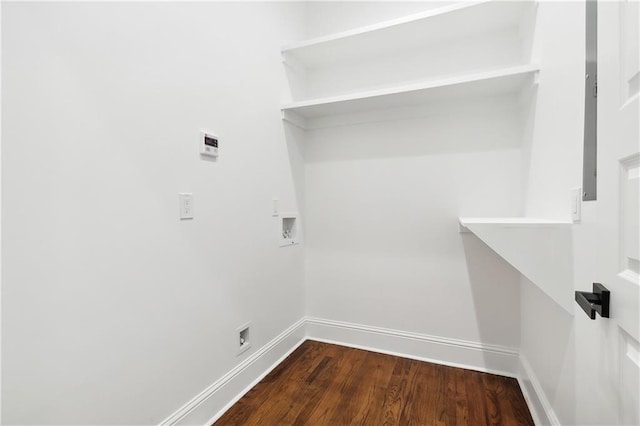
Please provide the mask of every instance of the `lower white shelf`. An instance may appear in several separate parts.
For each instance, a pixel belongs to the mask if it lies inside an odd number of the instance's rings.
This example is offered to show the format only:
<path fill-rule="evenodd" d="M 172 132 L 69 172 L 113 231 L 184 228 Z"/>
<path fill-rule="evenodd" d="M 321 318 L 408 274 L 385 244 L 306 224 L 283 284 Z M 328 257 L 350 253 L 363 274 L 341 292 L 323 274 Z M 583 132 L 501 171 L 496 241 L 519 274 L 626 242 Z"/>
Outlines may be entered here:
<path fill-rule="evenodd" d="M 294 102 L 283 106 L 281 110 L 283 119 L 303 128 L 313 127 L 308 121 L 325 117 L 428 104 L 445 100 L 462 99 L 484 96 L 497 96 L 515 93 L 535 83 L 535 77 L 540 69 L 538 65 L 532 64 L 525 64 L 516 66 L 426 81 L 350 94 Z"/>
<path fill-rule="evenodd" d="M 523 217 L 499 218 L 473 218 L 459 217 L 460 232 L 471 232 L 475 235 L 538 287 L 555 302 L 572 316 L 574 311 L 573 262 L 572 222 Z"/>

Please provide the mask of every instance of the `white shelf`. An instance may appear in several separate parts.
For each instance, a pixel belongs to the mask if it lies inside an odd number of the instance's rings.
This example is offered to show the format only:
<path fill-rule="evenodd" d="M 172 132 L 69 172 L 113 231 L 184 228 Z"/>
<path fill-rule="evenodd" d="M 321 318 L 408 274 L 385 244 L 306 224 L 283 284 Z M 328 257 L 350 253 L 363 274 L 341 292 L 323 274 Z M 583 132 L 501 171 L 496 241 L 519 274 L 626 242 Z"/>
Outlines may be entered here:
<path fill-rule="evenodd" d="M 484 0 L 460 2 L 451 5 L 376 24 L 313 39 L 283 47 L 282 52 L 285 61 L 291 60 L 306 67 L 315 67 L 346 60 L 358 60 L 372 56 L 380 57 L 397 50 L 420 46 L 431 42 L 440 43 L 450 38 L 467 37 L 489 31 L 497 31 L 520 27 L 527 11 L 532 10 L 535 4 L 533 1 L 499 1 Z"/>
<path fill-rule="evenodd" d="M 493 225 L 507 227 L 563 227 L 572 225 L 572 222 L 537 218 L 526 217 L 480 218 L 474 218 L 460 217 L 459 220 L 461 226 L 465 228 L 475 225 Z"/>
<path fill-rule="evenodd" d="M 282 108 L 284 118 L 288 120 L 287 113 L 292 113 L 303 119 L 311 119 L 330 116 L 417 105 L 460 98 L 503 95 L 517 92 L 527 85 L 531 85 L 534 80 L 534 76 L 539 70 L 538 65 L 522 65 L 513 67 L 416 83 L 394 87 L 344 95 L 290 103 Z M 296 124 L 307 127 L 298 120 Z"/>
<path fill-rule="evenodd" d="M 472 232 L 523 275 L 537 286 L 549 297 L 571 315 L 573 315 L 573 256 L 572 221 L 542 219 L 525 217 L 507 218 L 470 218 L 460 217 L 459 222 L 461 232 Z"/>

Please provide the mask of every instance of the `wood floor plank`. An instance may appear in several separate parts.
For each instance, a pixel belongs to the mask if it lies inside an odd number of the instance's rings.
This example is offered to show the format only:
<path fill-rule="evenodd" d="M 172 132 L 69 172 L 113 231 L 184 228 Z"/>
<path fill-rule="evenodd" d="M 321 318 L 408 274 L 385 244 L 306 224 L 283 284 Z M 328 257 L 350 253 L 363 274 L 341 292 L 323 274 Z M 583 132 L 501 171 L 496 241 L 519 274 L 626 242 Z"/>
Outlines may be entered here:
<path fill-rule="evenodd" d="M 495 380 L 491 377 L 487 377 L 487 375 L 480 375 L 480 379 L 483 384 L 486 410 L 485 411 L 488 425 L 495 426 L 499 426 L 503 424 L 502 413 L 498 397 L 498 387 Z"/>
<path fill-rule="evenodd" d="M 451 402 L 455 407 L 455 416 L 451 416 L 456 419 L 450 423 L 453 424 L 460 426 L 469 424 L 469 417 L 467 401 L 466 379 L 466 370 L 460 369 L 454 369 L 452 376 L 453 385 L 454 387 L 454 398 Z"/>
<path fill-rule="evenodd" d="M 350 410 L 346 410 L 343 415 L 351 424 L 363 425 L 370 424 L 377 419 L 376 414 L 382 407 L 382 401 L 380 398 L 380 386 L 377 384 L 384 380 L 385 373 L 382 364 L 385 363 L 385 355 L 374 353 L 368 353 L 360 368 L 360 379 L 354 382 L 355 385 L 349 406 Z"/>
<path fill-rule="evenodd" d="M 281 363 L 272 370 L 260 383 L 270 383 L 274 382 L 280 378 L 284 372 L 293 370 L 292 366 L 302 357 L 310 351 L 314 346 L 311 342 L 310 344 L 304 344 L 300 346 L 292 353 Z"/>
<path fill-rule="evenodd" d="M 222 416 L 215 424 L 220 425 L 404 425 L 468 425 L 472 426 L 491 425 L 519 425 L 532 426 L 533 422 L 522 393 L 515 379 L 419 361 L 314 341 L 306 341 Z"/>
<path fill-rule="evenodd" d="M 331 418 L 338 409 L 346 388 L 349 387 L 353 376 L 357 371 L 367 354 L 366 351 L 359 350 L 342 351 L 342 357 L 340 361 L 332 365 L 333 377 L 330 385 L 321 397 L 319 402 L 314 406 L 312 410 L 306 410 L 300 414 L 298 420 L 308 422 L 302 424 L 327 425 L 331 425 Z"/>
<path fill-rule="evenodd" d="M 488 382 L 491 378 L 494 384 L 493 387 L 495 394 L 495 402 L 498 407 L 501 419 L 499 424 L 506 424 L 512 422 L 515 418 L 510 401 L 507 399 L 508 397 L 506 389 L 508 383 L 505 378 L 499 376 L 485 375 L 485 378 Z"/>
<path fill-rule="evenodd" d="M 296 386 L 291 386 L 289 382 L 296 382 L 304 379 L 306 369 L 313 367 L 318 356 L 325 348 L 312 341 L 307 341 L 302 345 L 273 370 L 233 406 L 234 410 L 230 410 L 217 422 L 222 424 L 237 425 L 246 425 L 259 424 L 262 418 L 268 416 L 271 409 L 277 410 L 282 404 L 274 404 L 286 389 L 296 390 Z"/>
<path fill-rule="evenodd" d="M 298 411 L 302 408 L 293 401 L 300 400 L 308 401 L 314 393 L 315 388 L 309 385 L 322 373 L 327 363 L 331 361 L 331 357 L 323 356 L 325 348 L 314 343 L 304 356 L 299 357 L 290 367 L 292 373 L 278 383 L 271 383 L 271 392 L 264 391 L 267 397 L 261 399 L 262 403 L 246 421 L 246 425 L 260 425 L 269 424 L 272 418 L 284 419 L 293 414 L 292 411 Z M 293 419 L 289 419 L 288 425 L 293 423 Z"/>
<path fill-rule="evenodd" d="M 342 388 L 341 395 L 337 407 L 330 420 L 330 424 L 349 424 L 355 416 L 359 407 L 361 394 L 363 390 L 363 384 L 370 377 L 368 373 L 368 359 L 375 355 L 367 353 L 360 363 L 354 365 L 348 380 Z"/>
<path fill-rule="evenodd" d="M 431 415 L 433 419 L 433 424 L 437 426 L 445 426 L 452 423 L 450 419 L 449 419 L 447 407 L 448 402 L 447 387 L 448 378 L 453 368 L 444 366 L 435 366 L 434 370 L 435 372 L 435 386 L 430 390 L 433 394 L 434 403 Z"/>
<path fill-rule="evenodd" d="M 433 377 L 435 373 L 432 369 L 422 370 L 418 361 L 412 361 L 409 375 L 407 379 L 405 390 L 402 399 L 404 406 L 401 413 L 399 424 L 431 424 L 431 411 L 435 408 L 433 394 L 429 389 L 422 389 L 422 384 L 427 383 L 432 384 L 430 381 Z"/>
<path fill-rule="evenodd" d="M 518 383 L 516 379 L 510 378 L 503 378 L 510 383 L 506 387 L 505 398 L 510 404 L 513 414 L 513 424 L 531 426 L 535 426 L 530 412 L 527 407 L 526 401 Z"/>
<path fill-rule="evenodd" d="M 303 404 L 292 404 L 286 415 L 282 419 L 282 423 L 287 425 L 292 424 L 303 425 L 308 422 L 309 414 L 319 403 L 327 388 L 333 379 L 333 370 L 337 363 L 336 357 L 333 353 L 331 357 L 326 355 L 307 378 L 304 383 L 291 398 L 294 400 L 301 400 L 306 402 Z"/>
<path fill-rule="evenodd" d="M 403 398 L 407 384 L 407 378 L 410 374 L 413 361 L 405 358 L 397 358 L 394 363 L 394 367 L 392 373 L 391 378 L 387 386 L 387 390 L 383 407 L 383 425 L 392 425 L 399 424 L 400 419 L 403 409 Z"/>
<path fill-rule="evenodd" d="M 487 410 L 486 401 L 484 396 L 485 392 L 483 385 L 481 373 L 473 371 L 469 371 L 465 378 L 466 383 L 467 407 L 469 417 L 469 424 L 476 425 L 490 425 L 489 418 L 487 414 Z"/>

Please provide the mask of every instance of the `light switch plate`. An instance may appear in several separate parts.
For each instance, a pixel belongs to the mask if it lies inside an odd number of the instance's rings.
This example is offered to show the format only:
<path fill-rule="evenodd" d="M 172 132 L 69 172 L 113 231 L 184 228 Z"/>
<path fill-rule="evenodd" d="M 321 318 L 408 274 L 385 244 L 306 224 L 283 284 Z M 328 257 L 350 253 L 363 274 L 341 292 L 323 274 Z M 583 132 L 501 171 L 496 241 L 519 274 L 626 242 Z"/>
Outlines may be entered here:
<path fill-rule="evenodd" d="M 571 217 L 574 222 L 577 222 L 581 221 L 581 212 L 582 192 L 582 188 L 578 187 L 571 190 L 570 205 Z"/>
<path fill-rule="evenodd" d="M 193 193 L 179 193 L 180 215 L 180 219 L 193 219 L 194 215 L 193 210 Z"/>

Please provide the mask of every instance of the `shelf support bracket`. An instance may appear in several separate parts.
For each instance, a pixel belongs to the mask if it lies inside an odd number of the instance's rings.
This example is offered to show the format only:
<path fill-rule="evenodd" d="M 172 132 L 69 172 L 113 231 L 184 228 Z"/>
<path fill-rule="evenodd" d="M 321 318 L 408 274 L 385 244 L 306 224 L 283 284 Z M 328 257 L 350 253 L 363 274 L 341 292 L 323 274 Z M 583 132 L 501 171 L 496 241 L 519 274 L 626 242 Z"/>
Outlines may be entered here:
<path fill-rule="evenodd" d="M 282 120 L 291 123 L 291 124 L 304 130 L 308 129 L 308 124 L 306 119 L 295 113 L 283 109 L 281 112 L 281 116 Z"/>
<path fill-rule="evenodd" d="M 298 72 L 306 73 L 307 67 L 301 62 L 292 54 L 287 52 L 281 52 L 282 59 L 283 65 L 290 67 L 294 70 Z"/>

